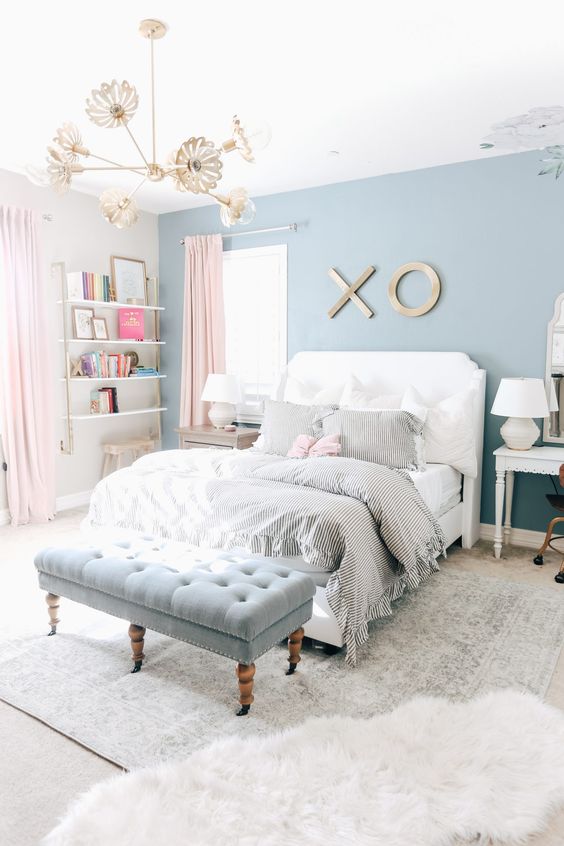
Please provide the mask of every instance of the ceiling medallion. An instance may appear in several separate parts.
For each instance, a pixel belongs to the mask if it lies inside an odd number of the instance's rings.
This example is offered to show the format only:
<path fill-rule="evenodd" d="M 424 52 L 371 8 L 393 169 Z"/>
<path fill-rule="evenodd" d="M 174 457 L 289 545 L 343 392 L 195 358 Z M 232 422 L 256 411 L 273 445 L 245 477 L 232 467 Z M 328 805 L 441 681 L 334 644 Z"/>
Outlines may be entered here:
<path fill-rule="evenodd" d="M 106 220 L 119 228 L 127 228 L 137 223 L 139 211 L 133 196 L 145 182 L 161 182 L 168 176 L 177 190 L 197 194 L 209 194 L 220 206 L 220 217 L 225 226 L 249 223 L 255 216 L 255 207 L 245 188 L 234 188 L 226 195 L 212 193 L 222 177 L 223 162 L 221 157 L 236 150 L 247 162 L 254 163 L 256 151 L 266 146 L 270 139 L 270 131 L 265 124 L 251 128 L 234 115 L 230 138 L 218 145 L 202 136 L 188 138 L 161 163 L 157 162 L 154 81 L 154 41 L 166 35 L 167 27 L 161 21 L 150 19 L 141 21 L 139 31 L 150 43 L 152 138 L 151 158 L 146 156 L 131 131 L 129 124 L 135 116 L 139 105 L 139 96 L 135 87 L 124 80 L 101 84 L 86 101 L 86 113 L 92 122 L 101 128 L 114 129 L 121 127 L 128 133 L 139 157 L 137 164 L 122 164 L 94 154 L 84 145 L 80 131 L 73 123 L 64 123 L 57 131 L 52 144 L 48 149 L 47 167 L 42 169 L 32 166 L 26 168 L 28 176 L 33 183 L 43 186 L 51 185 L 60 194 L 69 191 L 74 177 L 89 171 L 125 171 L 141 176 L 141 182 L 130 192 L 117 188 L 107 188 L 100 197 L 100 211 Z M 81 159 L 95 160 L 103 165 L 83 165 Z"/>

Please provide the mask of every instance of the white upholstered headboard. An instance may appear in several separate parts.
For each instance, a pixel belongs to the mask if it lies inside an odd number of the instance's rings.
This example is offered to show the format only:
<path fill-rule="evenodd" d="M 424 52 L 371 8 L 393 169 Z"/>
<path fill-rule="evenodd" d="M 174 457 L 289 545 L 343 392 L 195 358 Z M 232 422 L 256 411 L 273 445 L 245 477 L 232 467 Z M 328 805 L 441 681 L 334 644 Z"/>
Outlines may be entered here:
<path fill-rule="evenodd" d="M 464 547 L 471 547 L 479 537 L 485 391 L 485 372 L 463 352 L 361 351 L 304 351 L 296 354 L 288 363 L 273 394 L 276 399 L 283 400 L 286 377 L 290 375 L 311 386 L 320 389 L 345 383 L 349 375 L 353 374 L 364 384 L 375 387 L 378 393 L 401 393 L 412 384 L 429 404 L 433 404 L 471 385 L 476 387 L 476 400 L 474 406 L 474 429 L 478 474 L 474 480 L 465 476 L 463 498 L 462 541 Z"/>

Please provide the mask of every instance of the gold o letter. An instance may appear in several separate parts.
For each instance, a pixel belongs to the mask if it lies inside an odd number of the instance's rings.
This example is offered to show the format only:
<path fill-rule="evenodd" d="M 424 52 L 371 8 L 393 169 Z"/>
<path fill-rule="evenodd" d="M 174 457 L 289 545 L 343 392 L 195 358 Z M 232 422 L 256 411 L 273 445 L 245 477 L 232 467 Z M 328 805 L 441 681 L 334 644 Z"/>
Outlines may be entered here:
<path fill-rule="evenodd" d="M 430 311 L 436 304 L 440 296 L 441 286 L 439 278 L 435 270 L 427 264 L 420 262 L 411 262 L 401 266 L 394 274 L 389 284 L 388 295 L 390 301 L 393 308 L 401 314 L 408 317 L 415 317 L 420 316 Z M 424 304 L 416 308 L 408 308 L 401 303 L 397 296 L 397 289 L 400 281 L 404 275 L 412 271 L 421 271 L 427 276 L 431 283 L 432 288 L 430 297 Z"/>

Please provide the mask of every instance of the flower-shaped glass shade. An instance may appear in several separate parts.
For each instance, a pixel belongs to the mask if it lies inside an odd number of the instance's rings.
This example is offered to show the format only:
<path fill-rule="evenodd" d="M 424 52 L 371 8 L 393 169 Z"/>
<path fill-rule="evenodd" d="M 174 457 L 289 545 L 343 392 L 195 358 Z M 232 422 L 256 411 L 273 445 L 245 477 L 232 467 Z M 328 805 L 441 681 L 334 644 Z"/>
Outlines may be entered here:
<path fill-rule="evenodd" d="M 226 142 L 223 146 L 225 151 L 236 149 L 245 160 L 250 163 L 255 163 L 254 153 L 258 150 L 262 149 L 267 146 L 271 138 L 271 131 L 269 125 L 263 122 L 247 122 L 243 123 L 237 116 L 234 116 L 232 126 L 232 141 Z"/>
<path fill-rule="evenodd" d="M 124 80 L 120 85 L 115 79 L 110 83 L 102 83 L 99 90 L 91 90 L 92 98 L 87 99 L 86 113 L 93 122 L 99 126 L 107 128 L 113 128 L 127 124 L 134 115 L 137 109 L 139 100 L 138 95 L 134 86 L 130 86 L 128 82 Z"/>
<path fill-rule="evenodd" d="M 75 124 L 68 122 L 57 130 L 56 135 L 53 140 L 55 144 L 67 154 L 69 161 L 77 163 L 79 155 L 88 155 L 89 151 L 84 147 L 80 132 Z"/>
<path fill-rule="evenodd" d="M 192 137 L 182 144 L 176 155 L 176 164 L 184 166 L 176 171 L 175 181 L 180 184 L 184 190 L 196 193 L 206 193 L 215 187 L 221 178 L 222 164 L 220 152 L 215 148 L 214 144 L 203 137 Z"/>
<path fill-rule="evenodd" d="M 137 221 L 139 217 L 139 212 L 135 201 L 128 197 L 127 193 L 119 189 L 112 188 L 104 191 L 100 198 L 100 210 L 105 219 L 120 229 L 128 228 L 134 225 Z"/>
<path fill-rule="evenodd" d="M 256 211 L 255 205 L 244 188 L 236 188 L 231 190 L 228 196 L 228 203 L 220 201 L 220 214 L 221 220 L 224 226 L 229 227 L 238 224 L 246 224 L 251 222 L 254 218 Z"/>
<path fill-rule="evenodd" d="M 64 194 L 69 190 L 72 179 L 72 175 L 71 160 L 64 151 L 59 148 L 53 147 L 48 147 L 47 168 L 50 184 L 59 194 Z"/>
<path fill-rule="evenodd" d="M 30 182 L 38 187 L 49 187 L 51 183 L 50 173 L 49 175 L 47 168 L 40 167 L 32 164 L 28 164 L 24 166 L 25 173 Z"/>

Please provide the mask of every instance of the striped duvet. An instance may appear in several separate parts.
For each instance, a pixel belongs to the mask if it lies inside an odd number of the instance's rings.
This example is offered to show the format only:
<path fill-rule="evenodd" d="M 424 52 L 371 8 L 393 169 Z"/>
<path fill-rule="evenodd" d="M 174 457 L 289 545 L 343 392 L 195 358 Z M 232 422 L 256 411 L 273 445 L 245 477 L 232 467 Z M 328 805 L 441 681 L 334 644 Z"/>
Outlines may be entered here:
<path fill-rule="evenodd" d="M 443 532 L 406 473 L 355 459 L 336 457 L 292 459 L 252 451 L 178 450 L 152 454 L 139 459 L 132 467 L 113 473 L 98 484 L 92 496 L 87 523 L 93 529 L 124 529 L 150 533 L 162 537 L 212 549 L 240 547 L 269 556 L 300 556 L 309 563 L 333 571 L 326 586 L 327 599 L 339 623 L 347 649 L 347 663 L 356 664 L 358 646 L 368 639 L 368 621 L 391 613 L 391 602 L 407 588 L 414 588 L 436 568 L 436 555 L 444 551 Z"/>

